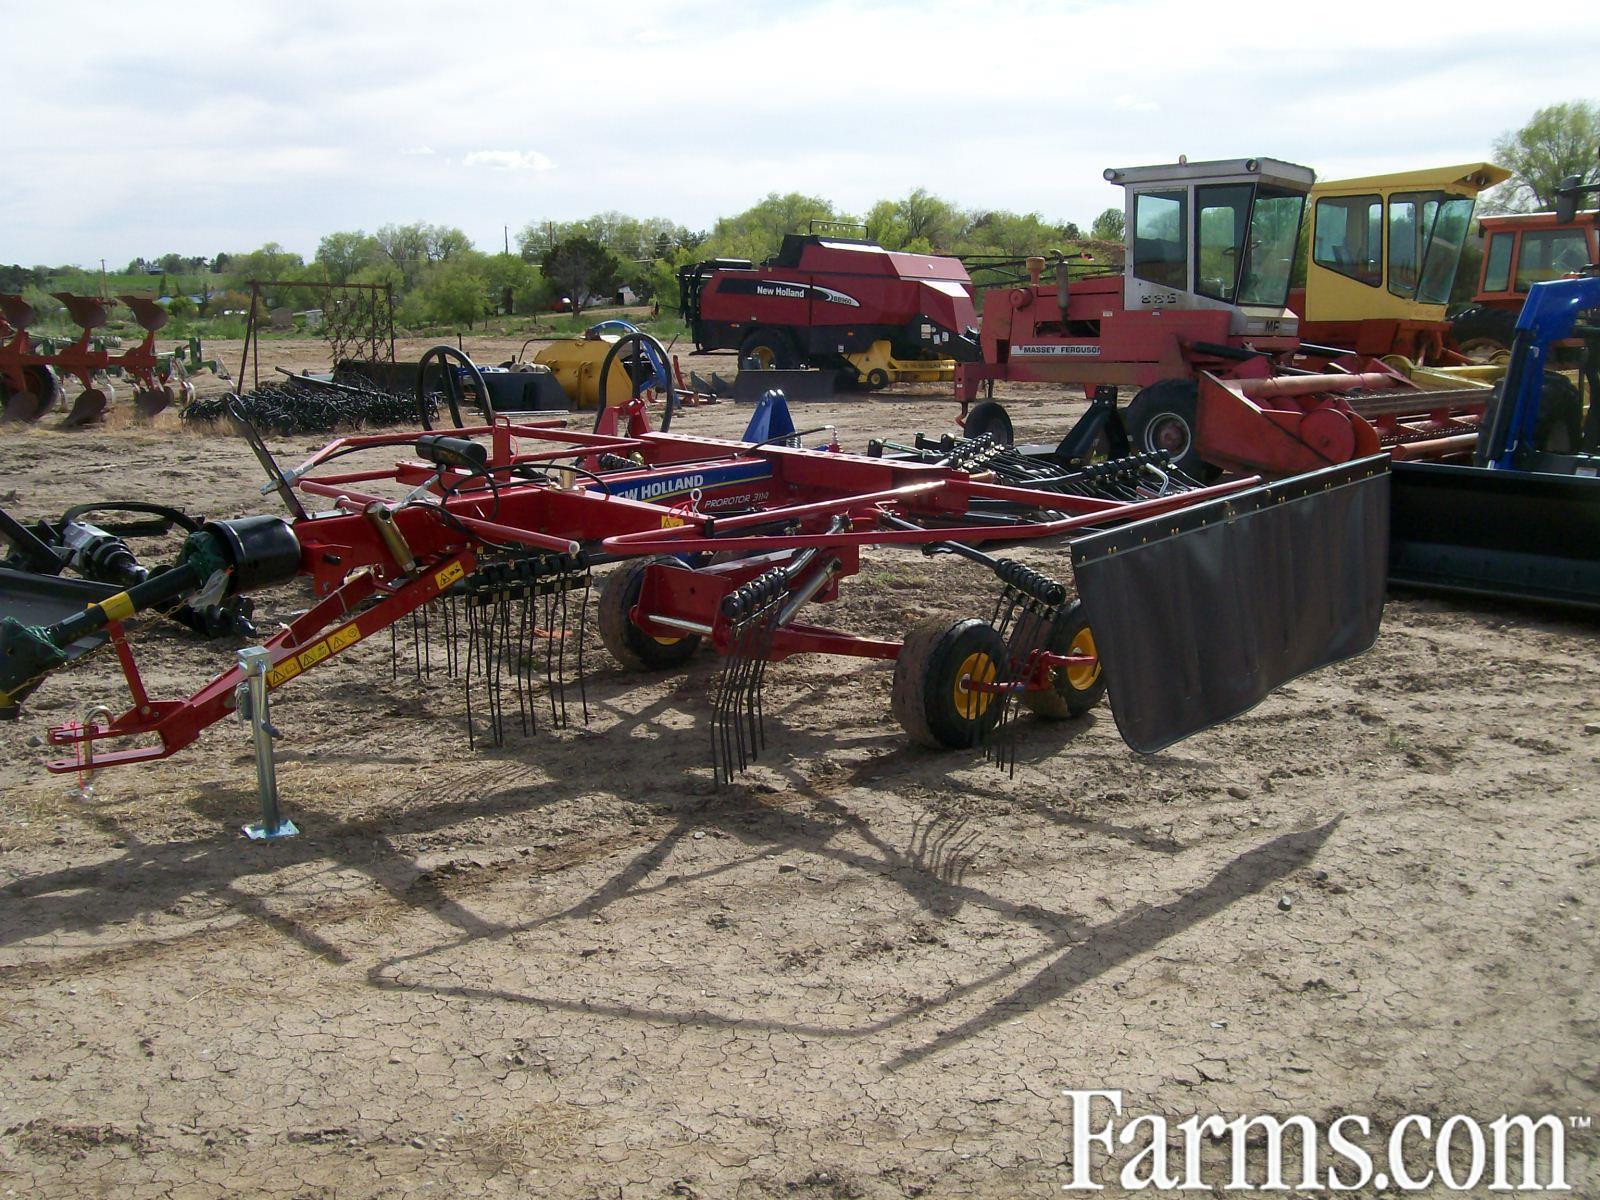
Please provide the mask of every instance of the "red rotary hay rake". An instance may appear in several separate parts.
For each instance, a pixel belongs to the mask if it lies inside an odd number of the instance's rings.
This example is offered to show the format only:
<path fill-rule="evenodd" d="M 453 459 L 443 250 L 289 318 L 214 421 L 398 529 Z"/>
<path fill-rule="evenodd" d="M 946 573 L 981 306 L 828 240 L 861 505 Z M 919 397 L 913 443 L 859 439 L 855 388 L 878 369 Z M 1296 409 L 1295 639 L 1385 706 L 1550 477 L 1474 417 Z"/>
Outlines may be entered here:
<path fill-rule="evenodd" d="M 875 456 L 653 431 L 637 399 L 589 432 L 506 421 L 445 433 L 396 433 L 338 438 L 291 471 L 280 470 L 257 437 L 251 442 L 291 515 L 211 522 L 189 537 L 177 565 L 85 604 L 78 579 L 53 620 L 0 622 L 0 712 L 10 716 L 51 671 L 109 641 L 121 661 L 132 704 L 109 719 L 52 728 L 48 739 L 77 753 L 48 767 L 62 773 L 168 757 L 237 707 L 247 667 L 224 670 L 185 700 L 148 697 L 123 625 L 131 616 L 184 598 L 195 605 L 308 577 L 318 602 L 265 643 L 266 688 L 282 687 L 375 633 L 413 631 L 416 669 L 438 665 L 465 676 L 472 733 L 498 742 L 514 713 L 529 728 L 543 704 L 559 724 L 574 673 L 581 688 L 592 570 L 610 568 L 594 605 L 603 644 L 624 668 L 679 668 L 704 644 L 724 658 L 710 721 L 714 772 L 722 780 L 743 769 L 764 748 L 763 684 L 769 667 L 799 653 L 895 660 L 893 712 L 918 743 L 983 747 L 1012 765 L 1019 711 L 1063 719 L 1096 704 L 1109 681 L 1116 722 L 1131 746 L 1148 752 L 1244 710 L 1286 679 L 1364 650 L 1375 637 L 1382 607 L 1387 473 L 1377 458 L 1266 486 L 1249 477 L 1206 487 L 1170 469 L 1158 452 L 1083 467 L 967 438 L 903 447 L 874 443 Z M 800 620 L 801 609 L 837 598 L 841 580 L 858 572 L 863 546 L 956 554 L 996 580 L 1001 597 L 980 616 L 922 621 L 901 640 L 865 637 Z M 1077 593 L 1032 567 L 979 548 L 1000 545 L 1070 546 Z M 329 471 L 349 456 L 405 448 L 402 460 L 362 470 Z"/>
<path fill-rule="evenodd" d="M 111 301 L 63 292 L 53 294 L 66 308 L 70 320 L 81 329 L 78 339 L 50 354 L 37 345 L 29 331 L 37 316 L 33 307 L 20 295 L 0 293 L 0 404 L 4 421 L 32 423 L 47 415 L 62 398 L 60 375 L 77 379 L 82 389 L 61 424 L 71 428 L 100 422 L 112 399 L 107 374 L 124 374 L 135 381 L 134 401 L 140 413 L 148 417 L 165 409 L 176 400 L 192 398 L 193 392 L 174 357 L 156 353 L 156 335 L 168 322 L 170 314 L 152 298 L 125 295 L 118 299 L 132 311 L 134 321 L 145 333 L 139 343 L 118 354 L 94 343 L 94 331 L 107 325 Z"/>

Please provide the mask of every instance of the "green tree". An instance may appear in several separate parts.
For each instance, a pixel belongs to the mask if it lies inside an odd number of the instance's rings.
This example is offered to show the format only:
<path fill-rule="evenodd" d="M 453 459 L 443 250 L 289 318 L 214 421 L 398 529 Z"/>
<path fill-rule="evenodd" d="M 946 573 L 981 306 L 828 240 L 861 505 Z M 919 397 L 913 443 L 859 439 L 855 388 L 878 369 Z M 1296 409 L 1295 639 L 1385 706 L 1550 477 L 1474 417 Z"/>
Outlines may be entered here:
<path fill-rule="evenodd" d="M 590 237 L 574 236 L 558 243 L 545 252 L 541 267 L 542 273 L 558 291 L 560 295 L 571 299 L 573 313 L 581 312 L 591 296 L 603 295 L 614 290 L 621 275 L 621 264 L 615 255 Z"/>
<path fill-rule="evenodd" d="M 473 251 L 470 240 L 460 228 L 429 224 L 421 221 L 403 225 L 385 225 L 376 231 L 374 239 L 379 249 L 399 273 L 402 288 L 416 287 L 428 265 L 451 261 Z"/>
<path fill-rule="evenodd" d="M 772 193 L 751 208 L 733 216 L 719 219 L 702 247 L 701 257 L 740 257 L 760 261 L 777 253 L 785 234 L 804 231 L 812 220 L 849 220 L 849 216 L 838 211 L 825 199 L 794 193 L 783 195 Z"/>
<path fill-rule="evenodd" d="M 304 266 L 302 256 L 286 250 L 277 242 L 268 242 L 253 252 L 230 257 L 229 262 L 230 272 L 241 282 L 279 280 L 286 280 L 298 276 Z"/>
<path fill-rule="evenodd" d="M 485 259 L 483 273 L 490 291 L 493 308 L 506 315 L 537 312 L 545 289 L 538 269 L 515 254 L 500 253 Z"/>
<path fill-rule="evenodd" d="M 359 274 L 374 264 L 383 254 L 376 240 L 360 230 L 330 233 L 320 240 L 314 262 L 322 268 L 329 283 L 350 283 Z"/>
<path fill-rule="evenodd" d="M 1511 179 L 1495 192 L 1493 204 L 1517 210 L 1553 209 L 1560 180 L 1568 175 L 1592 176 L 1597 146 L 1600 141 L 1600 105 L 1582 100 L 1554 104 L 1537 110 L 1521 129 L 1504 133 L 1494 142 L 1495 160 L 1513 173 Z"/>
<path fill-rule="evenodd" d="M 464 257 L 452 261 L 439 263 L 427 270 L 417 290 L 417 296 L 424 319 L 430 323 L 454 326 L 465 325 L 469 329 L 489 311 L 488 296 L 489 286 L 485 276 L 475 263 Z"/>
<path fill-rule="evenodd" d="M 684 227 L 664 218 L 636 218 L 614 210 L 569 222 L 533 221 L 524 226 L 518 235 L 518 251 L 526 261 L 537 262 L 553 244 L 576 237 L 585 237 L 597 243 L 621 259 L 640 262 L 666 256 L 689 233 Z"/>
<path fill-rule="evenodd" d="M 968 224 L 967 216 L 949 202 L 919 187 L 902 199 L 881 201 L 869 211 L 866 222 L 870 235 L 883 246 L 890 249 L 926 252 L 937 250 L 949 251 L 955 248 Z"/>
<path fill-rule="evenodd" d="M 1125 215 L 1122 209 L 1113 207 L 1105 210 L 1096 217 L 1091 225 L 1090 238 L 1099 241 L 1122 241 L 1125 231 Z"/>
<path fill-rule="evenodd" d="M 1074 223 L 1050 224 L 1037 213 L 1017 214 L 1002 209 L 973 214 L 959 245 L 953 248 L 963 254 L 997 254 L 1015 257 L 1044 254 L 1051 250 L 1066 250 L 1066 243 L 1080 241 L 1083 235 Z"/>

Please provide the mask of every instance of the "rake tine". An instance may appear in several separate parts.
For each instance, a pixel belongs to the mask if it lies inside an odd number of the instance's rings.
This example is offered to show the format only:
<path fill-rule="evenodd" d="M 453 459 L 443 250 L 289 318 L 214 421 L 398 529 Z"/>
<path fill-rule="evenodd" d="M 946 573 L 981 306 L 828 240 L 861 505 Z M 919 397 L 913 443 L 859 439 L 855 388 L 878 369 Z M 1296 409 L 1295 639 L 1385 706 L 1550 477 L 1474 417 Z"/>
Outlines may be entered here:
<path fill-rule="evenodd" d="M 724 661 L 712 710 L 711 729 L 714 772 L 714 783 L 730 782 L 734 771 L 731 735 L 725 715 L 727 711 L 732 692 L 732 677 L 736 665 L 738 646 L 736 633 L 734 641 L 730 642 L 728 655 Z"/>
<path fill-rule="evenodd" d="M 420 635 L 418 625 L 420 614 L 414 610 L 410 619 L 413 642 L 414 662 L 414 670 L 415 678 L 420 682 L 423 676 L 422 665 Z"/>
<path fill-rule="evenodd" d="M 764 693 L 764 680 L 769 664 L 769 656 L 776 635 L 778 618 L 781 612 L 784 593 L 780 592 L 768 607 L 763 623 L 756 657 L 751 696 L 751 716 L 755 738 L 758 739 L 758 749 L 765 750 Z"/>
<path fill-rule="evenodd" d="M 501 592 L 497 592 L 490 600 L 493 613 L 493 671 L 491 681 L 495 729 L 495 745 L 502 745 L 504 741 L 503 704 L 503 681 L 507 647 L 505 622 L 502 618 Z"/>
<path fill-rule="evenodd" d="M 517 600 L 518 620 L 514 665 L 519 712 L 520 727 L 524 737 L 530 732 L 529 717 L 527 663 L 531 648 L 529 637 L 529 593 L 524 589 Z"/>
<path fill-rule="evenodd" d="M 549 590 L 542 590 L 543 626 L 546 640 L 544 663 L 547 698 L 550 706 L 552 726 L 559 724 L 559 719 L 556 701 L 556 687 L 554 674 L 556 653 L 554 621 L 555 617 L 555 598 Z"/>
<path fill-rule="evenodd" d="M 477 653 L 476 619 L 473 608 L 469 605 L 466 610 L 467 626 L 467 649 L 465 669 L 463 673 L 467 724 L 469 739 L 469 749 L 475 749 L 476 745 L 472 699 L 472 681 Z"/>
<path fill-rule="evenodd" d="M 561 724 L 564 728 L 567 723 L 567 715 L 565 693 L 565 655 L 568 619 L 567 579 L 564 573 L 557 576 L 556 585 L 558 590 L 560 615 L 557 675 L 558 686 L 560 690 Z"/>
<path fill-rule="evenodd" d="M 587 630 L 587 612 L 590 599 L 592 580 L 592 572 L 585 568 L 578 626 L 577 659 L 578 682 L 584 722 L 586 726 L 589 721 L 589 711 L 587 705 L 585 655 L 585 646 Z"/>

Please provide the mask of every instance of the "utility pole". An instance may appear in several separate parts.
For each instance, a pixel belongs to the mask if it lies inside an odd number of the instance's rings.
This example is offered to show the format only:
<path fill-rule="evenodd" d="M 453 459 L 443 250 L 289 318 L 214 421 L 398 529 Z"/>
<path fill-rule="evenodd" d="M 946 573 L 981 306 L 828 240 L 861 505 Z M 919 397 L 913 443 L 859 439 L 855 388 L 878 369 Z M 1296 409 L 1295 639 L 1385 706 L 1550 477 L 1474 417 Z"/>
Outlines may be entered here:
<path fill-rule="evenodd" d="M 504 241 L 504 253 L 509 257 L 509 229 L 508 225 L 503 225 Z"/>

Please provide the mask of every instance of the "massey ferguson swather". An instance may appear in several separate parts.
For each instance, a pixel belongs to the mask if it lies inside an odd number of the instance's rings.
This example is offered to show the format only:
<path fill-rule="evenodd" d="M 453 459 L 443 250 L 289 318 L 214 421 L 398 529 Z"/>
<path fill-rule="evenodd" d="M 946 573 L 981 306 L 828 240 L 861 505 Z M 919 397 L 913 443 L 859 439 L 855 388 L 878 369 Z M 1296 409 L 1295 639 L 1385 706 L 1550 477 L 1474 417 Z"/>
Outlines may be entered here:
<path fill-rule="evenodd" d="M 1403 364 L 1305 341 L 1298 316 L 1288 305 L 1296 248 L 1313 171 L 1265 157 L 1107 170 L 1105 177 L 1126 191 L 1126 266 L 1074 277 L 1074 262 L 1057 262 L 1054 280 L 1044 281 L 1045 260 L 1032 259 L 1028 284 L 988 290 L 982 304 L 981 361 L 963 362 L 954 372 L 967 432 L 1011 439 L 1011 420 L 992 394 L 995 380 L 1119 388 L 1133 392 L 1123 417 L 1135 450 L 1167 450 L 1175 464 L 1200 477 L 1222 467 L 1283 475 L 1395 447 L 1411 458 L 1467 453 L 1492 389 L 1473 378 L 1419 380 Z M 1323 214 L 1314 248 L 1318 262 L 1367 264 L 1376 276 L 1352 286 L 1369 292 L 1388 279 L 1390 292 L 1418 295 L 1420 277 L 1447 292 L 1477 185 L 1486 163 L 1441 173 L 1463 179 L 1393 196 L 1388 204 L 1391 259 L 1372 258 L 1367 207 L 1358 223 Z M 1393 346 L 1408 347 L 1396 321 L 1377 321 Z M 1371 199 L 1371 221 L 1380 221 L 1382 200 Z M 1324 286 L 1299 302 L 1304 306 L 1327 295 Z"/>
<path fill-rule="evenodd" d="M 151 417 L 179 399 L 192 399 L 193 390 L 175 356 L 156 353 L 156 335 L 168 322 L 170 313 L 150 297 L 120 296 L 120 301 L 131 309 L 136 323 L 146 333 L 138 344 L 118 354 L 94 343 L 94 332 L 108 323 L 110 302 L 93 296 L 55 293 L 81 332 L 76 340 L 52 352 L 36 344 L 29 331 L 37 314 L 21 295 L 0 294 L 0 403 L 4 421 L 35 422 L 51 411 L 62 397 L 60 375 L 76 377 L 82 389 L 62 423 L 70 428 L 99 422 L 112 401 L 108 374 L 129 375 L 137 384 L 133 397 L 140 413 Z"/>
<path fill-rule="evenodd" d="M 85 605 L 83 580 L 63 580 L 55 617 L 0 621 L 0 712 L 10 717 L 51 672 L 108 643 L 120 661 L 132 701 L 121 714 L 52 728 L 48 740 L 76 752 L 48 766 L 58 773 L 161 759 L 181 750 L 258 688 L 260 698 L 386 629 L 399 657 L 465 675 L 471 735 L 498 741 L 512 719 L 532 728 L 542 707 L 557 724 L 566 718 L 565 690 L 585 669 L 582 632 L 593 570 L 610 567 L 595 604 L 602 643 L 625 669 L 679 668 L 704 644 L 724 658 L 709 725 L 716 777 L 744 769 L 764 746 L 762 687 L 768 666 L 803 652 L 895 661 L 893 713 L 917 743 L 986 748 L 1009 763 L 1020 708 L 1052 720 L 1085 712 L 1110 684 L 1116 724 L 1131 746 L 1147 753 L 1245 710 L 1287 679 L 1362 651 L 1375 639 L 1383 601 L 1387 473 L 1379 458 L 1268 485 L 1250 477 L 1208 487 L 1170 468 L 1163 454 L 1137 454 L 1078 470 L 981 439 L 902 447 L 875 443 L 876 457 L 796 447 L 785 433 L 761 443 L 652 431 L 642 402 L 607 409 L 593 432 L 505 421 L 448 432 L 344 436 L 286 472 L 244 428 L 290 518 L 267 515 L 208 522 L 186 539 L 179 562 L 122 591 L 108 585 Z M 126 632 L 129 619 L 180 600 L 202 609 L 223 598 L 284 584 L 301 575 L 312 584 L 315 605 L 184 700 L 148 696 Z M 928 618 L 898 640 L 853 635 L 801 619 L 806 606 L 833 601 L 867 545 L 956 555 L 999 584 L 999 598 L 964 619 Z M 1077 599 L 1062 580 L 979 547 L 1030 543 L 1070 549 Z M 359 470 L 329 471 L 351 455 L 401 451 L 401 459 Z M 38 614 L 49 580 L 25 579 Z M 416 644 L 400 655 L 397 639 L 409 624 Z M 12 520 L 10 541 L 27 540 Z"/>

